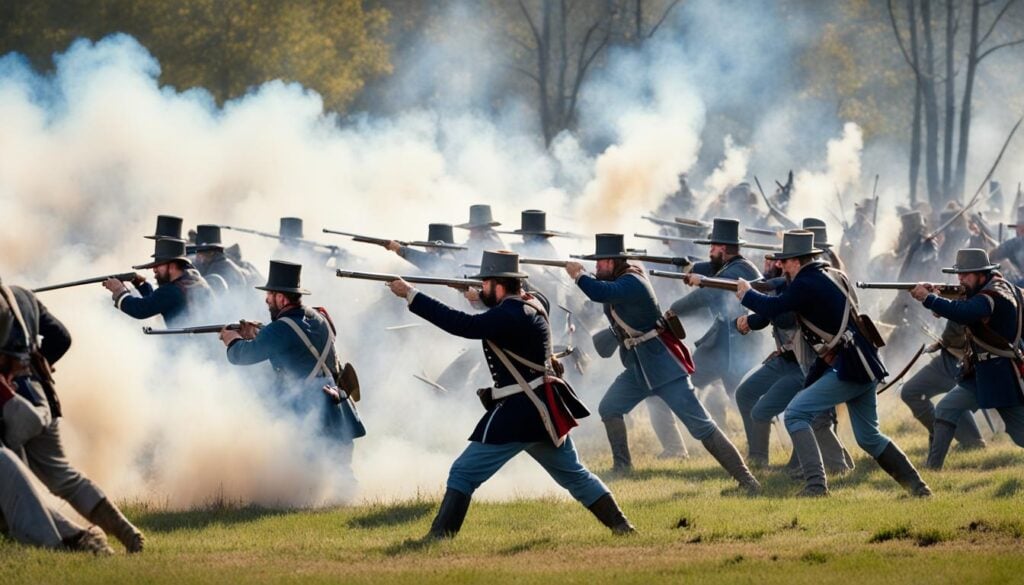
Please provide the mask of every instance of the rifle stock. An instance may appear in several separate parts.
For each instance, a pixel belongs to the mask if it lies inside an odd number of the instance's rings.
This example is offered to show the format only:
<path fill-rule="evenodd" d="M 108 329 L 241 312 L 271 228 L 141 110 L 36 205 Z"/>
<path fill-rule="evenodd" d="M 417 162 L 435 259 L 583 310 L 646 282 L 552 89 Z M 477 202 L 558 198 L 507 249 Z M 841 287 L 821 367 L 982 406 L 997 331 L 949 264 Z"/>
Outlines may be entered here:
<path fill-rule="evenodd" d="M 128 272 L 102 276 L 89 278 L 80 280 L 45 286 L 33 289 L 32 292 L 37 293 L 79 286 L 96 283 L 100 283 L 110 278 L 114 278 L 123 282 L 133 280 L 136 276 L 136 272 Z"/>
<path fill-rule="evenodd" d="M 478 288 L 482 286 L 482 281 L 471 279 L 445 278 L 421 276 L 405 276 L 392 274 L 352 271 L 340 269 L 336 271 L 337 278 L 349 278 L 363 280 L 368 280 L 382 282 L 390 282 L 400 279 L 412 284 L 417 284 L 447 286 L 463 290 L 473 287 Z"/>
<path fill-rule="evenodd" d="M 697 275 L 700 279 L 698 286 L 701 288 L 710 288 L 722 290 L 727 290 L 735 292 L 738 288 L 738 280 L 713 277 L 709 277 Z M 686 278 L 687 274 L 683 273 L 652 270 L 649 272 L 653 276 L 682 280 Z M 759 292 L 769 292 L 774 290 L 766 281 L 749 281 L 750 287 Z"/>

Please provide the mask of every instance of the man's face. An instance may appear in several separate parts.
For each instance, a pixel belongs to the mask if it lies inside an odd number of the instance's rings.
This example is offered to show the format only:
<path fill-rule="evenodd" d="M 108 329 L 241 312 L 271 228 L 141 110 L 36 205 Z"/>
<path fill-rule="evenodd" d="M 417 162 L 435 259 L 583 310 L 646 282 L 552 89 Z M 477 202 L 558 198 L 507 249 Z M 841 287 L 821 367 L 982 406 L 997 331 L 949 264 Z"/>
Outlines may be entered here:
<path fill-rule="evenodd" d="M 214 256 L 214 252 L 210 251 L 201 251 L 196 253 L 196 259 L 198 263 L 203 264 L 208 263 L 213 260 Z"/>
<path fill-rule="evenodd" d="M 596 275 L 599 280 L 611 280 L 613 279 L 615 263 L 614 259 L 599 259 L 596 263 Z"/>
<path fill-rule="evenodd" d="M 288 299 L 280 293 L 271 291 L 267 291 L 266 296 L 266 302 L 271 318 L 276 319 L 282 310 L 289 305 Z"/>
<path fill-rule="evenodd" d="M 784 274 L 791 280 L 795 277 L 802 267 L 799 258 L 789 258 L 777 262 Z"/>
<path fill-rule="evenodd" d="M 983 273 L 975 272 L 970 273 L 962 273 L 957 275 L 959 282 L 967 291 L 967 296 L 971 296 L 975 294 L 983 288 L 987 282 L 987 278 Z"/>
<path fill-rule="evenodd" d="M 725 264 L 725 245 L 719 244 L 712 244 L 709 251 L 709 257 L 713 265 L 720 266 Z"/>
<path fill-rule="evenodd" d="M 494 280 L 490 279 L 485 279 L 483 282 L 480 295 L 480 298 L 484 305 L 490 308 L 496 306 L 498 303 L 496 284 Z"/>
<path fill-rule="evenodd" d="M 154 277 L 158 284 L 166 284 L 171 282 L 170 267 L 170 263 L 165 263 L 163 264 L 159 264 L 153 267 Z"/>

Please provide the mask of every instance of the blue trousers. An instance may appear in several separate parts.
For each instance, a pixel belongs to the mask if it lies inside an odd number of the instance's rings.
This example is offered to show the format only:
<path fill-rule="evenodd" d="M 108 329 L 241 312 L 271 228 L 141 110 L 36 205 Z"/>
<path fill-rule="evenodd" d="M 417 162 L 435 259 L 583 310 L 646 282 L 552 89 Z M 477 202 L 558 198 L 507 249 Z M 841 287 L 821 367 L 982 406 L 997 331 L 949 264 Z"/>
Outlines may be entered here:
<path fill-rule="evenodd" d="M 798 363 L 787 360 L 780 356 L 775 356 L 749 375 L 739 386 L 736 393 L 737 405 L 745 422 L 748 417 L 760 422 L 769 422 L 776 416 L 782 413 L 795 396 L 803 387 L 804 375 Z"/>
<path fill-rule="evenodd" d="M 880 432 L 878 421 L 875 389 L 878 382 L 860 383 L 840 380 L 834 370 L 830 370 L 810 386 L 797 394 L 785 410 L 785 425 L 790 434 L 802 430 L 812 430 L 812 422 L 816 416 L 841 403 L 846 403 L 851 421 L 851 426 L 858 445 L 871 456 L 877 458 L 884 450 L 891 440 Z"/>
<path fill-rule="evenodd" d="M 679 418 L 692 436 L 698 440 L 702 440 L 712 435 L 718 427 L 696 395 L 689 376 L 685 376 L 652 389 L 648 387 L 639 368 L 626 368 L 613 382 L 599 404 L 598 410 L 601 419 L 620 418 L 632 411 L 641 401 L 653 395 L 660 397 Z"/>
<path fill-rule="evenodd" d="M 580 461 L 570 436 L 559 448 L 548 442 L 489 444 L 471 442 L 451 467 L 447 483 L 448 488 L 470 495 L 505 464 L 520 452 L 525 451 L 544 468 L 559 485 L 569 491 L 573 498 L 588 507 L 610 491 L 601 480 L 584 467 Z"/>
<path fill-rule="evenodd" d="M 942 398 L 936 406 L 935 413 L 936 419 L 955 425 L 962 420 L 964 415 L 972 413 L 978 409 L 976 380 L 972 378 L 962 381 Z M 1007 433 L 1018 446 L 1024 447 L 1024 407 L 996 408 L 1005 424 Z"/>
<path fill-rule="evenodd" d="M 935 408 L 931 401 L 933 397 L 950 391 L 956 387 L 959 367 L 957 358 L 946 351 L 941 351 L 903 385 L 901 392 L 901 398 L 911 410 L 915 418 L 922 422 L 931 432 L 935 416 Z M 977 444 L 984 442 L 979 429 L 970 411 L 965 411 L 959 420 L 957 426 L 956 439 L 962 443 Z"/>

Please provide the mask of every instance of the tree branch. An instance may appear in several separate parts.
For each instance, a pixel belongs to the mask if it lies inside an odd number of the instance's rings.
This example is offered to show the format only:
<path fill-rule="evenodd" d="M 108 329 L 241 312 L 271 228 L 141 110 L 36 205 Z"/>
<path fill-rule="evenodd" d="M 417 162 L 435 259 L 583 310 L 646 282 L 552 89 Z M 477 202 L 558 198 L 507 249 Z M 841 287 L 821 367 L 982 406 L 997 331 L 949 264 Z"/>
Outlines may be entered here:
<path fill-rule="evenodd" d="M 536 82 L 540 86 L 541 82 L 538 76 L 532 72 L 525 69 L 517 65 L 506 64 L 505 66 L 512 70 L 522 74 Z"/>
<path fill-rule="evenodd" d="M 526 19 L 537 44 L 537 50 L 541 50 L 543 43 L 539 32 L 523 1 L 524 0 L 519 0 L 518 3 L 524 16 Z"/>
<path fill-rule="evenodd" d="M 1017 45 L 1024 44 L 1024 38 L 1013 41 L 1007 42 L 995 45 L 983 52 L 977 57 L 976 63 L 980 63 L 985 57 L 1000 49 L 1008 47 Z"/>
<path fill-rule="evenodd" d="M 665 21 L 673 9 L 679 4 L 681 0 L 673 0 L 666 8 L 662 15 L 646 36 L 647 40 L 648 39 L 652 38 L 660 27 Z"/>
<path fill-rule="evenodd" d="M 913 62 L 907 50 L 898 27 L 898 23 L 892 6 L 893 0 L 887 0 L 887 7 L 894 35 L 898 44 L 900 50 L 907 64 L 912 70 L 917 78 L 920 79 L 924 77 L 917 66 Z M 916 26 L 916 23 L 910 23 L 911 26 Z"/>
<path fill-rule="evenodd" d="M 1017 0 L 1007 0 L 1006 4 L 1002 8 L 993 20 L 990 26 L 986 32 L 981 38 L 978 44 L 979 47 L 984 44 L 993 32 L 1000 21 L 1009 9 Z"/>

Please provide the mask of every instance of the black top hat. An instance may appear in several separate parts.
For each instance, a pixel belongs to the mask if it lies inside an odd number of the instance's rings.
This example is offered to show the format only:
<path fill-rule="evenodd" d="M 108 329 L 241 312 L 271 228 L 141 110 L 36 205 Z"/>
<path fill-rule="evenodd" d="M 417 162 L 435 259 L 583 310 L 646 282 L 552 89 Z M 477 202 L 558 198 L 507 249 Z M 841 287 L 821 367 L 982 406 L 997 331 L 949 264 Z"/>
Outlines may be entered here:
<path fill-rule="evenodd" d="M 279 237 L 284 238 L 302 239 L 304 237 L 303 232 L 303 221 L 301 218 L 293 217 L 280 217 Z"/>
<path fill-rule="evenodd" d="M 155 231 L 153 235 L 146 235 L 145 238 L 157 240 L 162 238 L 181 239 L 183 221 L 180 217 L 164 215 L 158 215 Z"/>
<path fill-rule="evenodd" d="M 271 260 L 270 262 L 267 283 L 263 286 L 257 286 L 256 289 L 273 292 L 290 293 L 305 295 L 312 294 L 308 290 L 301 288 L 300 281 L 302 265 L 290 262 Z"/>
<path fill-rule="evenodd" d="M 826 227 L 826 223 L 822 220 L 818 218 L 812 217 L 807 217 L 802 220 L 801 228 L 805 230 L 814 227 Z"/>
<path fill-rule="evenodd" d="M 480 273 L 469 278 L 475 279 L 508 278 L 529 278 L 526 273 L 520 272 L 519 267 L 519 255 L 514 252 L 502 250 L 500 251 L 484 251 L 482 255 Z"/>
<path fill-rule="evenodd" d="M 783 233 L 783 247 L 781 251 L 767 257 L 772 260 L 782 260 L 804 256 L 822 254 L 823 250 L 814 247 L 815 234 L 809 231 L 799 230 L 791 230 Z"/>
<path fill-rule="evenodd" d="M 739 238 L 739 221 L 734 219 L 718 218 L 714 218 L 712 230 L 710 236 L 703 240 L 695 240 L 694 243 L 699 244 L 713 244 L 736 245 L 741 246 L 747 242 Z"/>
<path fill-rule="evenodd" d="M 1000 264 L 993 264 L 990 260 L 987 252 L 983 249 L 971 248 L 958 250 L 954 266 L 947 268 L 942 268 L 942 273 L 953 274 L 976 272 L 985 272 L 998 269 Z"/>
<path fill-rule="evenodd" d="M 454 226 L 464 229 L 472 229 L 484 227 L 494 227 L 502 224 L 493 220 L 492 213 L 490 205 L 482 204 L 477 204 L 470 207 L 470 218 L 469 222 Z"/>
<path fill-rule="evenodd" d="M 590 255 L 583 256 L 582 259 L 593 260 L 624 258 L 629 257 L 624 245 L 624 238 L 623 234 L 603 233 L 595 235 L 595 253 Z"/>
<path fill-rule="evenodd" d="M 186 245 L 184 241 L 179 239 L 174 239 L 164 238 L 155 240 L 155 252 L 151 257 L 152 261 L 144 264 L 133 266 L 134 270 L 152 268 L 158 265 L 174 261 L 189 262 L 186 253 Z"/>
<path fill-rule="evenodd" d="M 453 228 L 451 224 L 441 223 L 431 223 L 428 227 L 428 236 L 427 241 L 432 242 L 441 242 L 450 244 L 454 244 Z"/>
<path fill-rule="evenodd" d="M 804 229 L 813 233 L 814 235 L 813 245 L 817 248 L 830 248 L 833 246 L 828 242 L 827 229 L 825 226 L 809 226 Z"/>
<path fill-rule="evenodd" d="M 197 252 L 216 250 L 223 250 L 224 248 L 221 239 L 221 229 L 219 225 L 204 224 L 197 226 L 195 248 Z"/>
<path fill-rule="evenodd" d="M 546 212 L 539 210 L 525 210 L 521 212 L 521 228 L 513 231 L 512 233 L 523 235 L 532 235 L 550 237 L 560 235 L 560 232 L 551 231 L 546 228 Z"/>
<path fill-rule="evenodd" d="M 916 209 L 905 213 L 900 216 L 901 222 L 904 229 L 917 229 L 924 226 L 924 219 L 922 213 Z"/>

